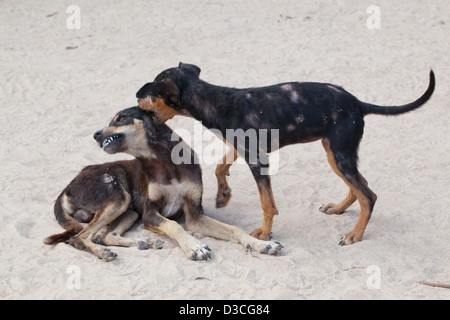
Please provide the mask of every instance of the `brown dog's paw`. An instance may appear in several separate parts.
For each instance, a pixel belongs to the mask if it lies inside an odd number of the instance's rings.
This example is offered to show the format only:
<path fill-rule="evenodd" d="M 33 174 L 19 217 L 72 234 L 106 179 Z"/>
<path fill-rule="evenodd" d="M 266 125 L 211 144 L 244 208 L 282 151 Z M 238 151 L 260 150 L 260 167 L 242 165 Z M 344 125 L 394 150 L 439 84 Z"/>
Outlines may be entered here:
<path fill-rule="evenodd" d="M 105 260 L 103 261 L 109 262 L 114 260 L 117 258 L 118 254 L 112 251 L 108 248 L 102 248 L 95 251 L 95 255 L 100 259 Z"/>
<path fill-rule="evenodd" d="M 256 251 L 261 254 L 276 255 L 278 255 L 284 247 L 280 242 L 276 241 L 261 241 L 255 240 L 255 242 L 250 244 L 246 244 L 246 249 L 250 251 Z"/>
<path fill-rule="evenodd" d="M 147 250 L 151 248 L 154 249 L 160 249 L 163 247 L 164 241 L 157 239 L 151 238 L 147 238 L 144 240 L 138 241 L 138 249 L 141 250 Z"/>
<path fill-rule="evenodd" d="M 205 260 L 205 261 L 212 258 L 211 251 L 211 250 L 207 245 L 199 243 L 196 247 L 192 248 L 191 247 L 191 252 L 187 253 L 188 258 L 189 258 L 194 261 L 201 261 Z"/>

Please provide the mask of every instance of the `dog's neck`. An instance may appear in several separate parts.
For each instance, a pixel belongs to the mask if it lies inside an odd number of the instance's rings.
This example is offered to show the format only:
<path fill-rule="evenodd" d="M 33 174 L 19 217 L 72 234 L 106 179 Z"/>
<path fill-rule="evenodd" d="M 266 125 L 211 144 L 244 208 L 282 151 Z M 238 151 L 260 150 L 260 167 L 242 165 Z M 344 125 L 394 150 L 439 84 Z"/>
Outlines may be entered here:
<path fill-rule="evenodd" d="M 195 164 L 195 154 L 180 137 L 180 141 L 163 141 L 166 143 L 160 143 L 156 145 L 149 145 L 148 149 L 145 155 L 136 158 L 140 163 L 143 169 L 144 174 L 146 178 L 151 180 L 156 179 L 161 183 L 170 183 L 173 179 L 180 180 L 180 173 L 179 169 L 189 164 Z M 180 150 L 174 148 L 179 144 L 183 144 L 188 147 L 183 149 L 183 153 L 190 152 L 190 161 L 186 163 L 184 157 L 180 164 L 179 159 L 173 158 L 179 156 Z"/>
<path fill-rule="evenodd" d="M 155 144 L 147 142 L 145 145 L 133 149 L 132 153 L 129 153 L 136 158 L 142 161 L 148 162 L 159 161 L 165 161 L 170 160 L 172 148 L 171 145 L 166 143 L 161 143 Z"/>
<path fill-rule="evenodd" d="M 208 128 L 212 128 L 221 130 L 225 120 L 222 116 L 222 111 L 226 111 L 232 105 L 235 103 L 230 95 L 226 95 L 237 89 L 216 86 L 199 79 L 199 80 L 191 82 L 185 89 L 181 96 L 180 102 L 181 112 L 197 120 L 202 121 L 202 124 Z"/>
<path fill-rule="evenodd" d="M 127 152 L 127 153 L 136 158 L 145 161 L 150 160 L 157 159 L 157 153 L 150 146 L 144 145 L 145 146 L 141 146 L 133 148 Z"/>
<path fill-rule="evenodd" d="M 193 150 L 185 143 L 181 137 L 176 134 L 174 131 L 164 124 L 162 124 L 155 127 L 156 130 L 152 130 L 146 129 L 147 133 L 147 141 L 139 150 L 137 149 L 134 155 L 137 159 L 150 165 L 155 165 L 158 163 L 163 163 L 175 166 L 180 163 L 180 159 L 187 160 L 187 163 L 196 163 L 196 156 Z M 183 155 L 179 155 L 181 151 Z M 176 160 L 172 158 L 176 156 Z"/>

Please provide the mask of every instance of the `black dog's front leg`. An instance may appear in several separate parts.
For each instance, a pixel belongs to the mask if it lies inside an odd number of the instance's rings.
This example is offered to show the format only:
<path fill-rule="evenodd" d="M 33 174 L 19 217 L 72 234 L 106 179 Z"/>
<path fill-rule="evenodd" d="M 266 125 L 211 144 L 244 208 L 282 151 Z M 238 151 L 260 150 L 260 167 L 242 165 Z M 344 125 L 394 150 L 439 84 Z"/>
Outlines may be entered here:
<path fill-rule="evenodd" d="M 262 227 L 255 230 L 250 234 L 254 237 L 263 240 L 270 240 L 273 220 L 274 215 L 277 215 L 278 213 L 275 203 L 271 186 L 270 176 L 268 174 L 269 165 L 262 165 L 259 160 L 257 164 L 249 164 L 252 173 L 257 184 L 260 196 L 261 203 L 261 207 L 263 211 L 263 223 Z"/>
<path fill-rule="evenodd" d="M 226 153 L 219 164 L 218 163 L 215 172 L 218 184 L 218 190 L 216 198 L 216 208 L 225 207 L 228 203 L 231 197 L 231 190 L 228 185 L 227 179 L 226 178 L 229 174 L 229 169 L 238 156 L 236 149 L 232 146 L 230 146 L 230 150 Z"/>

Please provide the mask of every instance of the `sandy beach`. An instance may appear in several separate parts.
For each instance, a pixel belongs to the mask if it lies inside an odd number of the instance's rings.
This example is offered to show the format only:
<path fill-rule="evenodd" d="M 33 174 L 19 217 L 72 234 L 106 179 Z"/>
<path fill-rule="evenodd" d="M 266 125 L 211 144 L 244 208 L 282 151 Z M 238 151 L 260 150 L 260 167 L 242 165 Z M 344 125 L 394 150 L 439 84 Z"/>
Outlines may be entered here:
<path fill-rule="evenodd" d="M 448 211 L 450 204 L 450 95 L 450 6 L 448 1 L 343 1 L 207 0 L 95 1 L 79 0 L 74 8 L 72 2 L 43 0 L 29 1 L 6 0 L 0 3 L 0 103 L 2 124 L 0 132 L 0 299 L 397 299 L 450 299 L 450 290 L 426 285 L 422 282 L 450 284 L 450 222 Z M 341 216 L 328 216 L 318 210 L 323 204 L 342 201 L 348 192 L 346 185 L 331 170 L 320 142 L 285 147 L 279 153 L 279 170 L 271 177 L 274 196 L 280 214 L 274 219 L 273 238 L 285 247 L 279 256 L 255 255 L 245 251 L 240 245 L 198 235 L 212 250 L 212 259 L 204 262 L 188 261 L 175 241 L 147 230 L 139 222 L 125 235 L 132 237 L 155 237 L 166 241 L 162 250 L 140 251 L 136 248 L 113 248 L 119 255 L 115 261 L 107 263 L 65 244 L 50 247 L 42 244 L 45 237 L 62 231 L 53 214 L 53 201 L 84 166 L 130 157 L 126 155 L 108 155 L 97 146 L 91 135 L 107 125 L 117 111 L 136 104 L 135 92 L 163 70 L 178 65 L 179 61 L 198 65 L 202 69 L 201 78 L 213 84 L 235 87 L 256 87 L 291 81 L 329 82 L 341 86 L 363 101 L 383 105 L 400 105 L 413 101 L 426 90 L 430 68 L 436 73 L 436 89 L 430 101 L 418 110 L 398 117 L 369 116 L 365 117 L 365 132 L 359 151 L 359 168 L 379 198 L 362 241 L 350 246 L 338 246 L 339 239 L 353 228 L 359 216 L 359 204 L 355 203 Z M 262 224 L 262 212 L 256 185 L 247 166 L 242 163 L 232 166 L 228 180 L 234 196 L 226 208 L 215 209 L 216 184 L 215 165 L 211 160 L 202 162 L 204 187 L 203 206 L 209 216 L 251 232 Z M 166 123 L 175 130 L 188 130 L 193 136 L 195 120 L 178 116 Z M 208 136 L 203 136 L 204 143 L 221 143 Z"/>

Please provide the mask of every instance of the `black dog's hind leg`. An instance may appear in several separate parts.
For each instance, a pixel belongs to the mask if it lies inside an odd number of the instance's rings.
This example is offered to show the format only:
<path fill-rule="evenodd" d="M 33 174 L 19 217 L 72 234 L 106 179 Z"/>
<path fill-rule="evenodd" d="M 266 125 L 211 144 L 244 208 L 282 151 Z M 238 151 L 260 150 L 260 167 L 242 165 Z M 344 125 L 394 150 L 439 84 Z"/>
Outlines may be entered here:
<path fill-rule="evenodd" d="M 356 195 L 355 195 L 351 189 L 349 189 L 349 192 L 346 198 L 341 202 L 339 204 L 329 203 L 319 208 L 319 210 L 323 212 L 323 213 L 330 214 L 330 215 L 335 214 L 339 215 L 341 214 L 351 206 L 357 199 Z M 366 179 L 361 175 L 361 179 L 362 178 L 365 185 L 368 186 L 368 183 Z"/>
<path fill-rule="evenodd" d="M 336 141 L 336 135 L 333 141 L 326 139 L 321 141 L 327 153 L 327 159 L 334 172 L 343 179 L 350 189 L 349 194 L 345 200 L 335 207 L 332 206 L 328 207 L 334 209 L 338 212 L 342 210 L 341 213 L 357 199 L 359 201 L 361 209 L 360 216 L 353 230 L 340 240 L 340 245 L 345 245 L 352 244 L 361 240 L 363 236 L 375 204 L 377 197 L 369 188 L 367 181 L 359 172 L 357 168 L 357 148 L 359 140 L 341 144 L 342 141 Z M 348 147 L 354 145 L 353 149 Z M 345 148 L 340 148 L 340 146 L 345 146 Z"/>
<path fill-rule="evenodd" d="M 335 214 L 340 215 L 357 200 L 356 196 L 351 189 L 350 189 L 348 194 L 346 198 L 341 202 L 339 204 L 329 203 L 319 208 L 320 211 L 327 214 Z"/>

